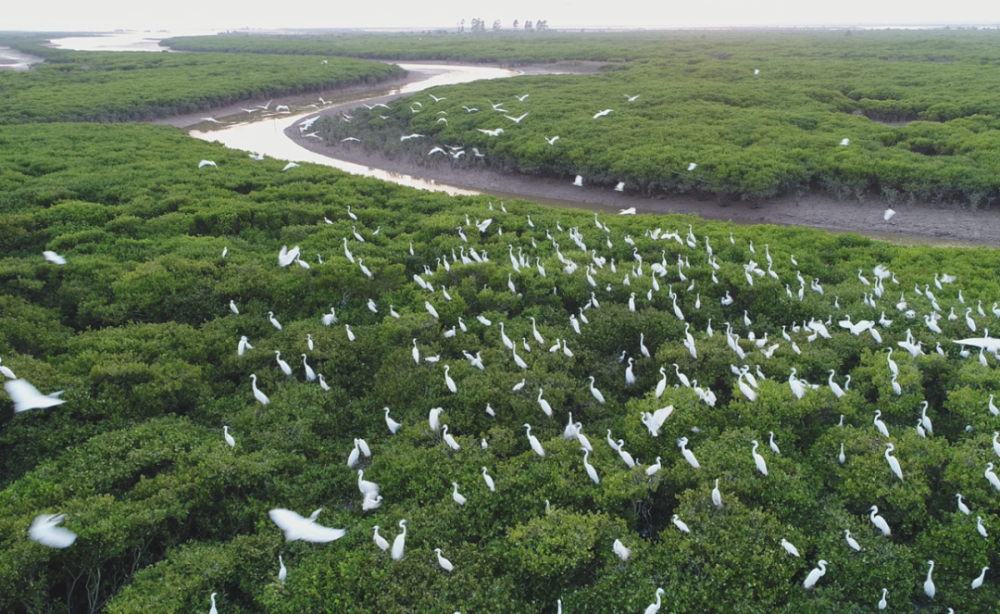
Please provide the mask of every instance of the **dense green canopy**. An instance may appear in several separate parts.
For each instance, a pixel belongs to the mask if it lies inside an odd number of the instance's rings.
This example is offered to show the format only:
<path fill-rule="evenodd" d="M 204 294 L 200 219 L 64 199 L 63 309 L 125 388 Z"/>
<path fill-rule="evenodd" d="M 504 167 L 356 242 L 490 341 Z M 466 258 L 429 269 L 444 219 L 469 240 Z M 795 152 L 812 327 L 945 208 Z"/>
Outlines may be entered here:
<path fill-rule="evenodd" d="M 14 415 L 7 399 L 0 400 L 0 611 L 206 612 L 215 591 L 220 612 L 642 612 L 659 586 L 666 590 L 664 612 L 872 612 L 884 586 L 892 608 L 931 612 L 988 612 L 1000 595 L 993 570 L 979 590 L 969 589 L 982 566 L 997 568 L 998 494 L 984 476 L 997 418 L 988 411 L 989 396 L 1000 392 L 995 357 L 963 359 L 949 339 L 980 335 L 996 324 L 990 306 L 1000 297 L 997 251 L 900 247 L 800 228 L 741 227 L 679 216 L 600 217 L 483 197 L 445 197 L 306 165 L 282 173 L 283 162 L 251 158 L 161 126 L 54 124 L 0 127 L 0 359 L 18 375 L 47 393 L 64 389 L 66 404 Z M 288 543 L 266 513 L 274 507 L 305 514 L 322 507 L 318 523 L 347 530 L 340 540 L 327 544 Z M 28 539 L 27 528 L 39 513 L 68 514 L 63 525 L 80 536 L 69 549 L 51 549 Z M 357 475 L 346 463 L 355 438 L 365 438 L 374 454 L 356 466 L 382 487 L 380 509 L 363 513 Z M 388 539 L 408 520 L 405 560 L 393 561 L 372 543 L 373 525 Z M 592 445 L 599 485 L 587 478 L 579 440 L 562 437 L 570 413 Z M 877 321 L 883 311 L 882 344 L 867 333 L 855 337 L 836 324 L 845 315 Z M 867 305 L 873 267 L 883 263 L 901 282 Z M 880 409 L 905 476 L 902 482 L 884 459 L 886 441 L 872 424 L 873 412 Z M 741 393 L 730 365 L 762 370 L 755 402 Z M 443 421 L 460 446 L 456 452 L 428 428 L 428 410 L 444 407 Z M 832 317 L 829 338 L 809 342 L 802 321 Z M 654 438 L 639 417 L 671 404 L 673 411 Z M 818 387 L 798 401 L 787 384 L 791 368 Z M 278 267 L 281 245 L 298 246 L 308 266 Z M 714 408 L 681 383 L 671 364 L 716 396 Z M 830 561 L 827 573 L 811 592 L 801 586 L 818 559 Z M 631 470 L 604 440 L 608 430 L 641 465 Z M 919 319 L 941 304 L 943 334 L 932 333 Z M 839 400 L 824 383 L 830 368 L 851 390 Z M 898 346 L 910 330 L 927 353 L 913 358 Z M 922 438 L 915 428 L 925 399 L 934 432 Z M 751 454 L 751 439 L 761 443 L 769 474 L 758 473 Z M 884 538 L 868 521 L 872 504 L 892 527 Z M 937 593 L 932 601 L 920 588 L 933 558 Z M 687 464 L 674 440 L 686 436 L 701 468 Z M 332 388 L 305 381 L 301 354 Z M 528 369 L 518 368 L 499 331 L 501 322 Z M 888 348 L 899 369 L 900 394 L 894 394 L 887 359 Z M 538 457 L 521 426 L 530 423 L 546 457 Z M 568 274 L 548 236 L 581 269 Z M 901 292 L 917 315 L 912 321 L 894 307 Z M 748 336 L 779 345 L 769 360 Z M 261 406 L 251 392 L 251 373 L 271 403 Z M 451 254 L 487 254 L 488 262 L 465 264 Z M 751 258 L 780 278 L 744 272 Z M 726 347 L 730 322 L 745 359 Z M 403 426 L 394 436 L 386 426 L 383 407 Z M 633 551 L 627 562 L 612 550 L 615 538 Z M 973 515 L 957 512 L 954 494 L 961 491 Z M 438 567 L 435 547 L 454 564 L 454 573 Z M 969 306 L 981 332 L 970 333 L 963 316 Z M 278 555 L 289 569 L 287 584 L 277 582 Z M 954 284 L 933 285 L 936 272 L 957 276 Z M 718 478 L 723 507 L 712 506 L 710 493 Z M 65 256 L 67 265 L 47 263 L 44 250 Z M 476 369 L 462 353 L 481 354 L 485 370 Z M 275 350 L 293 369 L 287 378 L 276 365 Z M 660 399 L 653 392 L 666 366 L 667 385 Z M 599 404 L 589 390 L 591 375 L 607 403 Z M 514 272 L 508 253 L 531 257 Z M 244 334 L 254 348 L 237 356 L 237 343 Z M 536 400 L 542 394 L 555 414 L 546 418 Z M 801 558 L 786 554 L 781 538 L 797 545 Z M 862 546 L 850 550 L 842 532 L 847 528 Z M 670 521 L 674 513 L 691 528 L 684 534 Z M 653 262 L 666 270 L 652 289 Z M 491 493 L 482 477 L 482 466 L 497 483 Z M 223 441 L 223 425 L 236 439 L 235 450 Z M 975 530 L 979 515 L 990 535 L 984 539 Z M 452 481 L 469 501 L 455 504 Z M 697 357 L 681 343 L 690 332 Z M 324 326 L 332 306 L 339 323 Z M 446 388 L 445 365 L 458 393 Z"/>

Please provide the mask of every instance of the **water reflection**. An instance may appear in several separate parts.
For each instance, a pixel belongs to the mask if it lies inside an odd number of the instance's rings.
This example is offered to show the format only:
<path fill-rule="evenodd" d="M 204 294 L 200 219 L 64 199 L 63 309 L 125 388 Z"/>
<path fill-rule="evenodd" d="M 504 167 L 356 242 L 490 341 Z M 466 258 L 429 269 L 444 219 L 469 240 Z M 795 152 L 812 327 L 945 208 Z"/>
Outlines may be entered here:
<path fill-rule="evenodd" d="M 217 141 L 228 147 L 261 153 L 273 158 L 290 161 L 315 163 L 333 167 L 354 174 L 371 177 L 423 190 L 444 192 L 453 195 L 475 195 L 481 192 L 431 180 L 423 179 L 344 161 L 309 151 L 284 134 L 284 130 L 316 114 L 316 110 L 292 115 L 286 115 L 225 125 L 217 129 L 191 130 L 190 135 L 208 141 Z M 398 93 L 414 93 L 434 86 L 464 83 L 484 79 L 504 78 L 520 74 L 516 71 L 492 67 L 421 64 L 399 64 L 410 73 L 427 73 L 427 78 L 409 83 L 401 87 L 366 93 L 333 101 L 336 105 L 362 101 Z"/>
<path fill-rule="evenodd" d="M 169 31 L 119 32 L 89 36 L 68 37 L 49 40 L 54 48 L 79 51 L 135 51 L 160 52 L 169 50 L 159 45 L 159 41 L 168 38 L 178 36 L 188 36 L 211 35 L 217 34 L 219 30 L 188 30 L 184 31 Z"/>

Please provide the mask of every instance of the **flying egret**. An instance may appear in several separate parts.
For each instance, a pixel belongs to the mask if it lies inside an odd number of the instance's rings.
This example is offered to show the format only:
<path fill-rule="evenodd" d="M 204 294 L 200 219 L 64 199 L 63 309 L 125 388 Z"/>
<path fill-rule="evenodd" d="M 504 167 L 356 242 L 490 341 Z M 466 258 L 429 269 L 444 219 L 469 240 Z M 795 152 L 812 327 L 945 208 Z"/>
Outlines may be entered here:
<path fill-rule="evenodd" d="M 316 543 L 325 543 L 340 539 L 347 531 L 343 529 L 333 529 L 316 524 L 316 518 L 320 510 L 315 511 L 309 519 L 305 518 L 293 511 L 279 508 L 270 510 L 269 515 L 271 519 L 279 528 L 283 530 L 287 541 L 294 541 L 299 540 Z"/>
<path fill-rule="evenodd" d="M 34 519 L 28 531 L 30 539 L 48 547 L 61 549 L 71 546 L 78 536 L 70 530 L 57 526 L 66 518 L 65 514 L 56 515 L 42 514 Z"/>
<path fill-rule="evenodd" d="M 62 391 L 57 392 L 46 395 L 41 394 L 34 386 L 24 379 L 10 379 L 4 383 L 4 388 L 14 403 L 14 412 L 17 413 L 33 409 L 40 409 L 55 406 L 66 402 L 65 400 L 58 398 Z"/>
<path fill-rule="evenodd" d="M 57 253 L 53 251 L 43 251 L 43 256 L 45 260 L 54 264 L 59 265 L 65 265 L 67 262 L 65 258 Z"/>
<path fill-rule="evenodd" d="M 641 415 L 641 421 L 648 429 L 652 437 L 657 437 L 660 429 L 665 421 L 671 414 L 674 409 L 672 405 L 659 409 L 652 413 L 644 412 Z"/>

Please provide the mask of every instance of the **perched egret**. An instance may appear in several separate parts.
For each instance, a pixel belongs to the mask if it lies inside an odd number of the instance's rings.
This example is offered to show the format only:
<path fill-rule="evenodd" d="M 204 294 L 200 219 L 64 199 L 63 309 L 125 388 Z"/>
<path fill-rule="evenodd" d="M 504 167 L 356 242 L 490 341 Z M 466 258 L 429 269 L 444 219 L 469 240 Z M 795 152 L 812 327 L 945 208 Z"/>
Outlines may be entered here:
<path fill-rule="evenodd" d="M 753 445 L 752 454 L 757 468 L 760 472 L 766 476 L 768 475 L 768 471 L 767 466 L 765 460 L 761 455 L 757 453 L 757 448 L 759 447 L 759 443 L 755 440 L 750 441 Z"/>
<path fill-rule="evenodd" d="M 780 544 L 788 554 L 792 555 L 796 557 L 800 557 L 800 554 L 797 548 L 792 543 L 788 541 L 784 538 L 781 538 Z"/>
<path fill-rule="evenodd" d="M 624 545 L 620 540 L 616 538 L 613 544 L 613 550 L 618 557 L 623 561 L 627 561 L 631 553 L 630 549 L 624 546 Z"/>
<path fill-rule="evenodd" d="M 803 586 L 807 591 L 813 588 L 822 576 L 824 576 L 826 572 L 826 565 L 828 564 L 824 559 L 817 562 L 818 567 L 810 571 L 803 583 Z"/>
<path fill-rule="evenodd" d="M 464 506 L 467 501 L 466 497 L 465 497 L 458 492 L 458 486 L 457 482 L 452 482 L 453 488 L 454 488 L 452 496 L 453 500 L 459 505 L 463 505 Z"/>
<path fill-rule="evenodd" d="M 404 519 L 399 521 L 399 525 L 403 531 L 394 539 L 391 552 L 391 558 L 398 561 L 403 559 L 404 555 L 405 539 L 407 530 L 406 526 L 407 520 Z"/>

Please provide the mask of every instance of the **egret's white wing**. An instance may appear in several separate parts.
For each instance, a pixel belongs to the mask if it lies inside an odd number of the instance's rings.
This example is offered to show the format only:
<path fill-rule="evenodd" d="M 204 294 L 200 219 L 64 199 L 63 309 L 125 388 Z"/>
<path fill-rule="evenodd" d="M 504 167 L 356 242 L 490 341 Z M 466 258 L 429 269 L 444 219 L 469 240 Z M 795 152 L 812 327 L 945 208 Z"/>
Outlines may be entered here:
<path fill-rule="evenodd" d="M 346 530 L 324 527 L 304 518 L 295 512 L 287 509 L 274 509 L 269 512 L 269 516 L 276 525 L 283 530 L 288 541 L 300 540 L 309 542 L 324 543 L 336 540 L 346 534 Z"/>
<path fill-rule="evenodd" d="M 54 396 L 49 396 L 43 395 L 32 385 L 24 379 L 7 380 L 4 384 L 4 388 L 15 404 L 14 411 L 16 413 L 32 409 L 51 407 L 60 404 L 67 402 Z"/>
<path fill-rule="evenodd" d="M 65 515 L 52 515 L 44 514 L 36 517 L 29 529 L 29 538 L 51 548 L 65 548 L 73 544 L 78 536 L 70 530 L 55 526 L 65 518 Z"/>

